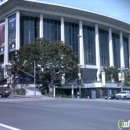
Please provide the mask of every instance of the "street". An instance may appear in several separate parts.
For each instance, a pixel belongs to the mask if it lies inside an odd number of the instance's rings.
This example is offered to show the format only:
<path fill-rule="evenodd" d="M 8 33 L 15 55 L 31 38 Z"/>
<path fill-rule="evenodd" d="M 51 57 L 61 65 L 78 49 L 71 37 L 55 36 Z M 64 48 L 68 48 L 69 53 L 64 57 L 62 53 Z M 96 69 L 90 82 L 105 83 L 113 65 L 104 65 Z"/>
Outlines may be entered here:
<path fill-rule="evenodd" d="M 80 99 L 50 98 L 43 97 L 39 98 L 9 98 L 5 99 L 0 98 L 0 130 L 10 130 L 11 128 L 10 129 L 1 125 L 2 124 L 12 127 L 13 127 L 12 130 L 119 130 L 117 125 L 119 120 L 122 119 L 126 120 L 130 120 L 130 100 L 116 100 L 94 99 Z M 13 129 L 13 128 L 17 128 L 18 129 Z"/>

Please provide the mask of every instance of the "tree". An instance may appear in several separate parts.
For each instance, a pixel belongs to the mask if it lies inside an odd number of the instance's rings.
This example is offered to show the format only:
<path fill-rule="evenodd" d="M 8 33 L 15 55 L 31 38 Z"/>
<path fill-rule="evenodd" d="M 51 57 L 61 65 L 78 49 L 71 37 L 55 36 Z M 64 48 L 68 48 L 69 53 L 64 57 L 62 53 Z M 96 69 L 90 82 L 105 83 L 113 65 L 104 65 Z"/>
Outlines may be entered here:
<path fill-rule="evenodd" d="M 35 59 L 37 65 L 36 68 L 36 76 L 38 77 L 42 77 L 43 86 L 48 88 L 48 87 L 52 88 L 54 86 L 52 85 L 60 86 L 61 84 L 61 76 L 62 78 L 64 74 L 65 76 L 66 82 L 69 82 L 74 80 L 77 78 L 78 68 L 77 63 L 78 65 L 78 59 L 77 57 L 69 46 L 60 42 L 52 42 L 43 38 L 38 38 L 33 44 L 29 44 L 22 47 L 17 52 L 13 58 L 13 66 L 17 67 L 33 75 L 33 64 Z M 27 75 L 17 70 L 18 71 L 14 70 L 11 72 L 17 75 L 19 74 L 25 77 L 27 76 Z"/>
<path fill-rule="evenodd" d="M 106 81 L 109 82 L 111 82 L 111 79 L 114 79 L 115 82 L 118 82 L 118 72 L 119 72 L 118 68 L 110 67 L 104 67 L 105 75 L 106 75 L 105 78 L 106 76 Z"/>
<path fill-rule="evenodd" d="M 125 73 L 125 77 L 124 86 L 130 88 L 130 70 L 126 70 L 124 71 Z"/>

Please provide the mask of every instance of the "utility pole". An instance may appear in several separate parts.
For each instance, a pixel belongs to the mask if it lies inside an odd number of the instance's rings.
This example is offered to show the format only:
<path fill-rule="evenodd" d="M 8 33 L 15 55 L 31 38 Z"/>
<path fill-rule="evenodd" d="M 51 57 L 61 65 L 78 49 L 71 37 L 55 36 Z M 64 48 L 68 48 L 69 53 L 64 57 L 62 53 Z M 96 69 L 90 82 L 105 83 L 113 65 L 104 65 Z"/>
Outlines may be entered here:
<path fill-rule="evenodd" d="M 25 71 L 18 68 L 16 69 L 34 78 L 34 95 L 36 98 L 36 72 L 35 59 L 34 61 L 34 75 L 30 74 L 27 72 L 25 72 Z"/>
<path fill-rule="evenodd" d="M 36 71 L 35 60 L 34 61 L 34 95 L 36 98 Z"/>
<path fill-rule="evenodd" d="M 81 67 L 80 62 L 80 38 L 83 36 L 77 35 L 78 39 L 78 78 L 79 76 L 78 80 L 79 94 L 79 98 L 81 98 L 81 85 L 80 87 L 81 82 L 81 78 L 80 65 Z"/>

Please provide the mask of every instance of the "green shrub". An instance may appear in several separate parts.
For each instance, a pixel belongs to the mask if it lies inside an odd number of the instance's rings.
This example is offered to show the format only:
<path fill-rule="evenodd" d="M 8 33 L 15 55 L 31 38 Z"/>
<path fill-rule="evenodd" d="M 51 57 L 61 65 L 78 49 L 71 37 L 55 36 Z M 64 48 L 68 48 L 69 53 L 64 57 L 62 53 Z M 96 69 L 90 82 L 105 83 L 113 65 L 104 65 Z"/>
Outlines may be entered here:
<path fill-rule="evenodd" d="M 61 97 L 68 98 L 71 97 L 65 94 L 57 94 L 56 97 Z"/>
<path fill-rule="evenodd" d="M 15 93 L 19 95 L 25 95 L 26 94 L 26 90 L 22 88 L 20 89 L 15 89 Z"/>

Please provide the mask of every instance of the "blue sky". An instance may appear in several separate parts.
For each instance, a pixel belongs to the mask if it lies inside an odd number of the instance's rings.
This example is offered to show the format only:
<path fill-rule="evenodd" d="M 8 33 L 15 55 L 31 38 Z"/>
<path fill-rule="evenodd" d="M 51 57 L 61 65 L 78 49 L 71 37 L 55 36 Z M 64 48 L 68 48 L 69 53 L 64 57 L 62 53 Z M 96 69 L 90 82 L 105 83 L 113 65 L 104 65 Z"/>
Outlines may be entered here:
<path fill-rule="evenodd" d="M 52 3 L 57 4 L 69 6 L 78 8 L 87 10 L 99 13 L 110 16 L 110 17 L 114 17 L 125 22 L 126 22 L 130 23 L 130 0 L 38 0 L 40 1 Z"/>

